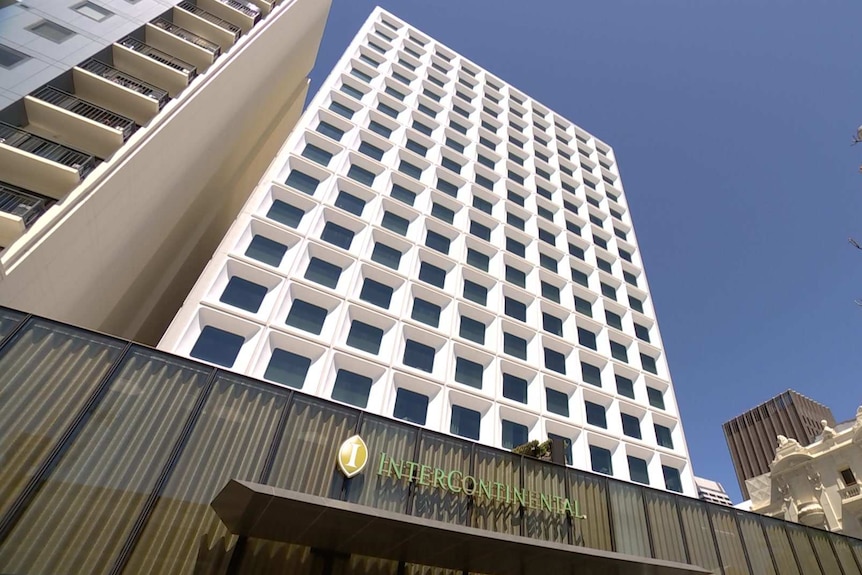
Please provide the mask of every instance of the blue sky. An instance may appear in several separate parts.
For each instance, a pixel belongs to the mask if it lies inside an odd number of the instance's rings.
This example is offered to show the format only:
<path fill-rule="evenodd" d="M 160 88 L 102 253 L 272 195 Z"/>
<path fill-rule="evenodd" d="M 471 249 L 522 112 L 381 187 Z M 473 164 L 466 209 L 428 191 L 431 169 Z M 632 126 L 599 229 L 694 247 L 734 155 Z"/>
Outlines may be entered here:
<path fill-rule="evenodd" d="M 851 234 L 862 240 L 862 146 L 849 147 L 851 137 L 862 120 L 862 5 L 859 1 L 741 0 L 621 0 L 598 2 L 531 0 L 398 0 L 379 4 L 614 146 L 645 265 L 696 474 L 722 482 L 736 502 L 740 497 L 721 428 L 723 421 L 790 387 L 831 407 L 839 420 L 851 418 L 862 399 L 862 311 L 853 301 L 862 297 L 862 254 L 846 242 Z M 314 92 L 377 2 L 334 0 L 312 81 Z"/>

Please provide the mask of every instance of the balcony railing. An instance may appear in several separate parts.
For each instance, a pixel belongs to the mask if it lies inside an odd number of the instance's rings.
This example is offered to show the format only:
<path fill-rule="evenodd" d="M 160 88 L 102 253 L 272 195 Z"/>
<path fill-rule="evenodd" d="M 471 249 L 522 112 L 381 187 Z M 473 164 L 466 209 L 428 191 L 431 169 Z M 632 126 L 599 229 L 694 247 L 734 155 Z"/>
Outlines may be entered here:
<path fill-rule="evenodd" d="M 95 160 L 93 156 L 44 139 L 26 131 L 4 123 L 0 123 L 0 142 L 7 145 L 73 169 L 77 170 L 82 180 L 95 166 Z"/>
<path fill-rule="evenodd" d="M 43 101 L 95 122 L 121 131 L 124 142 L 132 135 L 136 129 L 135 121 L 105 109 L 51 86 L 45 86 L 30 94 L 35 98 Z"/>
<path fill-rule="evenodd" d="M 80 68 L 110 81 L 121 86 L 150 98 L 158 102 L 159 110 L 170 100 L 168 92 L 151 84 L 147 83 L 111 66 L 93 58 L 92 57 L 79 65 Z"/>
<path fill-rule="evenodd" d="M 195 15 L 202 19 L 222 28 L 233 34 L 235 39 L 237 39 L 241 36 L 242 32 L 240 27 L 216 16 L 198 7 L 192 2 L 188 0 L 185 0 L 176 5 L 180 8 Z"/>
<path fill-rule="evenodd" d="M 171 55 L 146 44 L 130 36 L 119 41 L 120 45 L 146 56 L 164 65 L 181 72 L 185 73 L 190 81 L 196 76 L 197 72 L 195 66 Z"/>
<path fill-rule="evenodd" d="M 214 59 L 220 55 L 221 49 L 219 45 L 189 31 L 171 22 L 164 18 L 160 17 L 150 21 L 152 25 L 168 32 L 201 48 L 211 53 Z"/>
<path fill-rule="evenodd" d="M 255 24 L 258 22 L 261 16 L 261 12 L 258 7 L 250 3 L 239 0 L 217 0 L 217 1 L 246 15 L 254 19 Z"/>
<path fill-rule="evenodd" d="M 6 183 L 0 182 L 0 212 L 8 213 L 22 218 L 25 227 L 29 227 L 34 221 L 44 213 L 48 206 L 48 203 L 46 199 L 28 193 L 21 189 Z"/>
<path fill-rule="evenodd" d="M 846 501 L 846 500 L 855 498 L 860 496 L 860 484 L 854 484 L 839 490 L 840 495 L 842 500 Z"/>

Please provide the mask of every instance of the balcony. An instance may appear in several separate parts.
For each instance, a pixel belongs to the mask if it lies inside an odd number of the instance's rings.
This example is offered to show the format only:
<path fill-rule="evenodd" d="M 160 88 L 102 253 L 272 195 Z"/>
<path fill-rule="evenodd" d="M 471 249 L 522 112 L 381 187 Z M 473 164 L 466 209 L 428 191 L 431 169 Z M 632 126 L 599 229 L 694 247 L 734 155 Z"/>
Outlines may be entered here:
<path fill-rule="evenodd" d="M 175 55 L 192 64 L 200 71 L 206 70 L 222 52 L 219 45 L 172 22 L 164 18 L 158 17 L 145 26 L 147 43 L 155 47 Z"/>
<path fill-rule="evenodd" d="M 862 503 L 862 492 L 858 483 L 844 487 L 838 491 L 844 505 Z"/>
<path fill-rule="evenodd" d="M 107 158 L 123 145 L 137 128 L 133 120 L 51 86 L 44 86 L 25 97 L 24 101 L 29 123 L 27 128 L 73 147 L 93 154 L 99 158 Z"/>
<path fill-rule="evenodd" d="M 48 201 L 44 198 L 38 197 L 12 185 L 0 182 L 0 246 L 7 247 L 24 233 L 36 219 L 44 213 L 48 206 Z"/>
<path fill-rule="evenodd" d="M 189 0 L 184 0 L 175 6 L 173 13 L 173 23 L 218 44 L 222 50 L 228 50 L 240 37 L 243 31 L 240 27 L 209 12 L 198 6 Z"/>
<path fill-rule="evenodd" d="M 134 120 L 138 124 L 143 125 L 149 122 L 170 99 L 168 92 L 98 60 L 90 58 L 73 69 L 73 76 L 76 94 L 89 101 L 114 111 Z"/>
<path fill-rule="evenodd" d="M 196 5 L 210 13 L 216 16 L 234 24 L 242 29 L 243 33 L 248 33 L 257 22 L 261 19 L 262 15 L 260 8 L 253 4 L 242 0 L 197 0 Z"/>
<path fill-rule="evenodd" d="M 149 83 L 167 90 L 171 97 L 176 97 L 197 76 L 197 71 L 194 65 L 129 35 L 113 45 L 113 53 L 114 65 L 118 68 Z"/>
<path fill-rule="evenodd" d="M 6 124 L 0 123 L 0 170 L 5 180 L 17 186 L 60 200 L 73 189 L 95 166 L 95 160 L 93 156 L 40 137 L 25 130 Z"/>

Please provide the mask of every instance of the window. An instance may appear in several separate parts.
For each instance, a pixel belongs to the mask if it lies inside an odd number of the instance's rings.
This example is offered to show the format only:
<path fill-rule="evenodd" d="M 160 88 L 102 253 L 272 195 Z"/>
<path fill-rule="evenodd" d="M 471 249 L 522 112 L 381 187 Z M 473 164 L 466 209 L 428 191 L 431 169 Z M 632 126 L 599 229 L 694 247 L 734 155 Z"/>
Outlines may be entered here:
<path fill-rule="evenodd" d="M 502 420 L 502 446 L 506 449 L 512 449 L 528 442 L 528 428 L 524 425 L 506 420 Z"/>
<path fill-rule="evenodd" d="M 359 79 L 367 83 L 371 82 L 372 76 L 369 75 L 356 68 L 351 68 L 350 74 Z M 377 63 L 374 61 L 374 65 L 376 68 Z"/>
<path fill-rule="evenodd" d="M 92 2 L 86 1 L 71 8 L 80 14 L 98 22 L 102 22 L 114 14 L 103 7 L 97 5 Z"/>
<path fill-rule="evenodd" d="M 585 260 L 585 253 L 584 249 L 572 243 L 568 243 L 568 248 L 569 254 L 582 260 Z"/>
<path fill-rule="evenodd" d="M 634 391 L 634 383 L 631 379 L 624 377 L 620 375 L 615 375 L 617 393 L 623 396 L 633 399 L 635 398 Z"/>
<path fill-rule="evenodd" d="M 418 321 L 434 327 L 438 327 L 441 310 L 440 306 L 419 298 L 415 298 L 411 314 L 411 318 Z"/>
<path fill-rule="evenodd" d="M 624 279 L 627 283 L 636 287 L 637 287 L 638 283 L 637 282 L 637 276 L 636 276 L 630 272 L 624 270 L 623 273 Z"/>
<path fill-rule="evenodd" d="M 430 136 L 434 130 L 425 124 L 415 120 L 412 124 L 412 128 L 423 134 Z"/>
<path fill-rule="evenodd" d="M 582 271 L 576 268 L 572 267 L 571 272 L 572 280 L 582 286 L 588 287 L 588 275 Z"/>
<path fill-rule="evenodd" d="M 435 202 L 432 205 L 431 215 L 447 223 L 451 224 L 454 220 L 454 210 L 448 208 Z M 468 264 L 469 262 L 469 250 L 468 252 Z"/>
<path fill-rule="evenodd" d="M 329 104 L 329 109 L 337 114 L 349 119 L 352 118 L 353 114 L 355 113 L 353 109 L 334 100 Z"/>
<path fill-rule="evenodd" d="M 349 213 L 360 216 L 365 206 L 365 201 L 354 195 L 344 191 L 339 191 L 338 195 L 335 202 L 335 206 Z"/>
<path fill-rule="evenodd" d="M 385 138 L 389 138 L 391 136 L 392 130 L 382 124 L 372 120 L 368 126 L 369 130 L 382 136 Z"/>
<path fill-rule="evenodd" d="M 632 296 L 629 296 L 629 304 L 632 309 L 641 313 L 644 313 L 644 307 L 642 301 Z"/>
<path fill-rule="evenodd" d="M 478 440 L 479 438 L 481 415 L 479 412 L 453 404 L 451 414 L 450 433 L 456 435 L 473 440 Z"/>
<path fill-rule="evenodd" d="M 623 362 L 628 362 L 627 351 L 626 346 L 615 341 L 611 340 L 610 342 L 611 354 L 613 358 Z"/>
<path fill-rule="evenodd" d="M 444 254 L 448 254 L 450 246 L 450 239 L 434 231 L 428 230 L 426 236 L 425 244 L 427 247 Z"/>
<path fill-rule="evenodd" d="M 463 153 L 465 149 L 465 146 L 456 140 L 451 138 L 447 137 L 445 141 L 445 145 L 459 152 L 459 153 Z"/>
<path fill-rule="evenodd" d="M 612 273 L 612 264 L 600 258 L 597 258 L 597 264 L 599 269 L 606 272 L 610 274 Z"/>
<path fill-rule="evenodd" d="M 507 176 L 511 180 L 519 184 L 524 185 L 526 178 L 518 173 L 512 170 L 508 170 Z"/>
<path fill-rule="evenodd" d="M 538 232 L 538 236 L 540 240 L 551 245 L 555 245 L 555 238 L 554 234 L 546 230 L 539 228 Z"/>
<path fill-rule="evenodd" d="M 438 177 L 436 188 L 440 191 L 450 196 L 455 197 L 457 196 L 458 186 Z"/>
<path fill-rule="evenodd" d="M 506 265 L 505 270 L 505 277 L 506 281 L 521 288 L 525 288 L 526 284 L 526 273 L 521 270 L 511 266 Z"/>
<path fill-rule="evenodd" d="M 635 326 L 635 333 L 637 338 L 648 343 L 650 342 L 649 328 L 646 327 L 639 324 L 635 323 L 634 328 Z"/>
<path fill-rule="evenodd" d="M 414 152 L 421 156 L 425 156 L 428 152 L 428 148 L 412 139 L 408 139 L 405 147 L 409 150 Z"/>
<path fill-rule="evenodd" d="M 405 348 L 402 361 L 406 365 L 429 373 L 433 371 L 435 351 L 432 347 L 422 344 L 413 340 L 408 339 L 405 344 Z"/>
<path fill-rule="evenodd" d="M 444 287 L 446 272 L 445 270 L 423 261 L 420 266 L 419 279 L 430 284 L 442 289 Z"/>
<path fill-rule="evenodd" d="M 299 170 L 292 170 L 285 182 L 286 185 L 309 195 L 313 195 L 321 181 Z"/>
<path fill-rule="evenodd" d="M 517 241 L 510 237 L 506 237 L 506 250 L 516 255 L 521 257 L 525 257 L 526 250 L 526 246 L 522 243 Z"/>
<path fill-rule="evenodd" d="M 666 488 L 667 490 L 682 493 L 683 491 L 680 473 L 679 469 L 663 465 L 662 470 Z"/>
<path fill-rule="evenodd" d="M 638 439 L 642 439 L 640 424 L 640 420 L 636 417 L 622 412 L 621 417 L 623 433 L 627 436 Z"/>
<path fill-rule="evenodd" d="M 504 313 L 509 316 L 524 322 L 526 321 L 526 304 L 512 298 L 506 297 L 504 299 Z"/>
<path fill-rule="evenodd" d="M 409 224 L 408 220 L 389 211 L 385 211 L 381 223 L 382 227 L 403 236 L 407 234 Z"/>
<path fill-rule="evenodd" d="M 274 267 L 279 267 L 287 250 L 287 246 L 263 236 L 255 234 L 251 241 L 244 255 Z"/>
<path fill-rule="evenodd" d="M 613 231 L 614 229 L 614 234 L 619 238 L 625 240 L 627 240 L 627 233 L 614 226 Z"/>
<path fill-rule="evenodd" d="M 647 387 L 647 391 L 649 404 L 653 407 L 664 410 L 665 409 L 665 405 L 663 397 L 663 393 L 659 390 L 651 387 Z"/>
<path fill-rule="evenodd" d="M 540 205 L 536 207 L 538 216 L 549 221 L 553 221 L 553 212 L 546 208 Z"/>
<path fill-rule="evenodd" d="M 445 156 L 441 157 L 441 166 L 456 173 L 460 173 L 462 166 L 453 160 Z"/>
<path fill-rule="evenodd" d="M 390 106 L 380 101 L 377 106 L 377 110 L 386 115 L 393 118 L 397 118 L 398 114 L 399 113 L 397 109 Z M 387 88 L 387 93 L 389 90 Z"/>
<path fill-rule="evenodd" d="M 480 144 L 484 146 L 493 150 L 496 149 L 496 144 L 492 141 L 482 136 L 480 136 L 479 141 Z"/>
<path fill-rule="evenodd" d="M 280 200 L 274 200 L 270 208 L 267 213 L 267 217 L 272 220 L 293 228 L 298 227 L 304 214 L 303 210 Z"/>
<path fill-rule="evenodd" d="M 631 253 L 627 251 L 622 249 L 618 249 L 618 252 L 621 258 L 631 263 L 633 257 Z"/>
<path fill-rule="evenodd" d="M 360 101 L 364 95 L 362 91 L 348 84 L 344 83 L 340 86 L 340 91 Z"/>
<path fill-rule="evenodd" d="M 421 178 L 422 172 L 422 168 L 419 167 L 409 162 L 402 160 L 399 165 L 398 170 L 408 176 L 418 180 Z"/>
<path fill-rule="evenodd" d="M 2 44 L 0 44 L 0 67 L 7 69 L 11 69 L 22 62 L 30 58 L 30 56 L 12 48 Z"/>
<path fill-rule="evenodd" d="M 303 387 L 307 374 L 309 368 L 311 364 L 311 359 L 297 354 L 280 349 L 274 349 L 266 370 L 264 374 L 264 378 L 293 388 L 300 389 Z"/>
<path fill-rule="evenodd" d="M 525 230 L 525 223 L 526 223 L 524 219 L 511 213 L 507 213 L 507 223 L 521 230 Z"/>
<path fill-rule="evenodd" d="M 490 258 L 488 255 L 468 247 L 466 260 L 467 264 L 486 272 L 489 270 Z"/>
<path fill-rule="evenodd" d="M 376 281 L 369 278 L 365 278 L 360 293 L 360 299 L 377 306 L 386 309 L 389 307 L 393 293 L 393 288 L 385 284 Z"/>
<path fill-rule="evenodd" d="M 853 472 L 851 468 L 846 468 L 839 471 L 842 480 L 845 486 L 856 485 L 857 481 Z M 669 436 L 669 429 L 668 434 Z"/>
<path fill-rule="evenodd" d="M 630 476 L 630 479 L 635 482 L 649 485 L 649 477 L 648 473 L 647 462 L 643 459 L 629 455 L 627 457 Z"/>
<path fill-rule="evenodd" d="M 470 233 L 475 236 L 481 239 L 486 241 L 490 241 L 491 237 L 491 229 L 486 226 L 474 221 L 471 221 L 470 226 Z"/>
<path fill-rule="evenodd" d="M 468 130 L 467 129 L 467 128 L 457 122 L 453 121 L 450 121 L 449 126 L 456 131 L 462 134 L 466 134 Z"/>
<path fill-rule="evenodd" d="M 657 370 L 656 359 L 648 355 L 641 353 L 640 355 L 642 368 L 650 373 L 657 374 Z"/>
<path fill-rule="evenodd" d="M 440 102 L 442 98 L 442 97 L 433 91 L 426 88 L 427 89 L 423 89 L 423 94 L 436 102 Z"/>
<path fill-rule="evenodd" d="M 540 266 L 547 270 L 552 272 L 557 273 L 557 260 L 553 257 L 547 254 L 540 253 Z"/>
<path fill-rule="evenodd" d="M 574 296 L 575 311 L 589 317 L 592 317 L 592 303 L 585 299 L 578 296 Z"/>
<path fill-rule="evenodd" d="M 358 151 L 363 154 L 376 160 L 380 161 L 384 154 L 384 150 L 367 142 L 363 140 L 360 144 Z"/>
<path fill-rule="evenodd" d="M 545 298 L 556 303 L 560 303 L 560 288 L 549 283 L 542 281 L 541 284 L 541 295 Z"/>
<path fill-rule="evenodd" d="M 494 208 L 494 204 L 493 204 L 487 200 L 483 199 L 478 196 L 473 196 L 473 207 L 481 212 L 485 212 L 486 214 L 490 214 L 492 209 Z"/>
<path fill-rule="evenodd" d="M 566 374 L 565 357 L 562 353 L 556 351 L 548 348 L 544 348 L 544 355 L 545 367 L 548 369 L 564 375 Z"/>
<path fill-rule="evenodd" d="M 425 425 L 426 421 L 429 398 L 425 395 L 402 388 L 397 388 L 393 417 L 419 425 Z"/>
<path fill-rule="evenodd" d="M 392 269 L 397 269 L 400 264 L 400 260 L 402 253 L 396 249 L 376 241 L 371 256 L 371 260 Z"/>
<path fill-rule="evenodd" d="M 324 321 L 328 313 L 326 309 L 298 299 L 293 302 L 286 321 L 286 325 L 318 335 L 321 333 Z"/>
<path fill-rule="evenodd" d="M 566 228 L 568 231 L 580 236 L 582 232 L 582 230 L 580 226 L 574 222 L 566 220 Z M 569 204 L 568 201 L 564 203 Z M 574 211 L 576 212 L 576 207 Z"/>
<path fill-rule="evenodd" d="M 372 383 L 371 378 L 343 369 L 338 369 L 332 392 L 332 399 L 338 401 L 356 406 L 360 408 L 366 408 Z"/>
<path fill-rule="evenodd" d="M 547 409 L 548 411 L 565 417 L 569 417 L 569 398 L 567 394 L 550 388 L 546 388 L 546 395 Z"/>
<path fill-rule="evenodd" d="M 597 350 L 597 345 L 596 334 L 590 331 L 583 328 L 577 327 L 578 340 L 579 344 L 590 349 Z"/>
<path fill-rule="evenodd" d="M 662 447 L 672 449 L 674 448 L 671 430 L 667 427 L 659 424 L 654 424 L 655 434 L 656 434 L 657 444 Z"/>
<path fill-rule="evenodd" d="M 548 332 L 559 337 L 563 337 L 563 320 L 553 315 L 543 312 L 542 316 L 543 320 L 543 329 Z"/>
<path fill-rule="evenodd" d="M 369 57 L 364 54 L 360 54 L 359 56 L 359 60 L 371 66 L 377 68 L 380 64 L 380 63 L 374 59 Z"/>
<path fill-rule="evenodd" d="M 245 340 L 242 336 L 210 326 L 204 326 L 195 344 L 190 353 L 191 357 L 230 368 L 233 364 Z"/>
<path fill-rule="evenodd" d="M 599 367 L 581 361 L 582 378 L 584 382 L 601 387 L 601 371 Z"/>
<path fill-rule="evenodd" d="M 455 381 L 478 389 L 482 389 L 482 380 L 484 368 L 481 364 L 471 361 L 461 357 L 457 357 L 455 369 Z"/>
<path fill-rule="evenodd" d="M 479 344 L 484 345 L 485 339 L 485 333 L 486 327 L 484 323 L 462 315 L 459 332 L 460 337 Z"/>
<path fill-rule="evenodd" d="M 424 114 L 432 118 L 436 118 L 437 112 L 425 104 L 419 103 L 417 107 L 418 111 L 422 112 Z"/>
<path fill-rule="evenodd" d="M 257 313 L 267 292 L 267 288 L 245 279 L 237 276 L 232 276 L 229 280 L 220 298 L 221 302 L 253 313 Z"/>
<path fill-rule="evenodd" d="M 520 359 L 525 360 L 527 359 L 527 341 L 524 339 L 509 333 L 504 333 L 504 353 L 508 354 Z"/>
<path fill-rule="evenodd" d="M 393 70 L 392 75 L 393 79 L 403 84 L 408 85 L 410 84 L 410 79 L 402 74 L 394 71 Z M 403 99 L 405 95 L 401 94 L 401 98 L 398 99 Z"/>
<path fill-rule="evenodd" d="M 316 257 L 312 257 L 308 265 L 304 278 L 332 289 L 335 289 L 339 280 L 342 269 L 335 265 Z"/>
<path fill-rule="evenodd" d="M 609 326 L 621 330 L 623 329 L 622 324 L 622 318 L 617 314 L 606 309 L 605 313 L 606 317 L 606 321 Z"/>
<path fill-rule="evenodd" d="M 604 406 L 589 401 L 585 401 L 585 410 L 587 423 L 593 425 L 603 428 L 607 428 L 606 413 Z"/>
<path fill-rule="evenodd" d="M 522 207 L 525 205 L 525 198 L 519 194 L 516 193 L 510 190 L 507 190 L 507 199 Z"/>
<path fill-rule="evenodd" d="M 75 35 L 73 31 L 60 25 L 48 20 L 43 20 L 27 28 L 31 32 L 51 41 L 59 44 Z"/>
<path fill-rule="evenodd" d="M 480 186 L 486 189 L 493 191 L 494 182 L 490 179 L 480 174 L 475 174 L 475 183 Z"/>
<path fill-rule="evenodd" d="M 567 465 L 573 465 L 572 443 L 570 439 L 552 433 L 548 433 L 548 437 L 555 444 L 559 443 L 563 445 L 563 449 L 565 456 L 565 460 Z"/>
<path fill-rule="evenodd" d="M 353 180 L 370 187 L 373 183 L 376 176 L 373 172 L 354 164 L 350 168 L 348 172 L 347 177 Z"/>
<path fill-rule="evenodd" d="M 601 285 L 601 291 L 602 295 L 611 299 L 616 299 L 616 288 L 602 282 Z"/>
<path fill-rule="evenodd" d="M 480 164 L 492 169 L 494 169 L 495 165 L 495 161 L 483 155 L 479 154 L 477 157 L 477 159 Z"/>
<path fill-rule="evenodd" d="M 453 105 L 453 110 L 456 114 L 460 115 L 465 118 L 469 117 L 469 112 L 466 110 L 456 105 L 454 107 Z"/>
<path fill-rule="evenodd" d="M 607 449 L 594 445 L 590 445 L 589 447 L 591 462 L 591 467 L 593 471 L 608 475 L 613 475 L 612 460 L 611 452 Z"/>
<path fill-rule="evenodd" d="M 522 403 L 527 403 L 527 387 L 528 383 L 526 379 L 520 378 L 513 375 L 504 373 L 503 376 L 503 387 L 502 392 L 504 397 L 508 399 Z"/>
<path fill-rule="evenodd" d="M 354 232 L 330 221 L 325 224 L 320 238 L 324 241 L 346 250 L 349 250 L 354 236 Z"/>
<path fill-rule="evenodd" d="M 464 298 L 484 306 L 487 305 L 487 297 L 488 291 L 486 287 L 466 279 L 464 281 L 463 292 Z"/>

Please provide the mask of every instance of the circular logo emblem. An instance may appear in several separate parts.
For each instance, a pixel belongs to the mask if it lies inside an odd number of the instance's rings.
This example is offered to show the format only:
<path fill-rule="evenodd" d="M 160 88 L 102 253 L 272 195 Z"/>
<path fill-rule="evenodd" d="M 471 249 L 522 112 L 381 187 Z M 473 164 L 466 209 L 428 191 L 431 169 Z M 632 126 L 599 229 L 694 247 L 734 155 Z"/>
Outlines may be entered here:
<path fill-rule="evenodd" d="M 340 470 L 348 479 L 360 473 L 366 465 L 368 457 L 368 450 L 366 444 L 359 435 L 354 435 L 343 442 L 339 448 L 337 456 L 337 463 Z"/>

